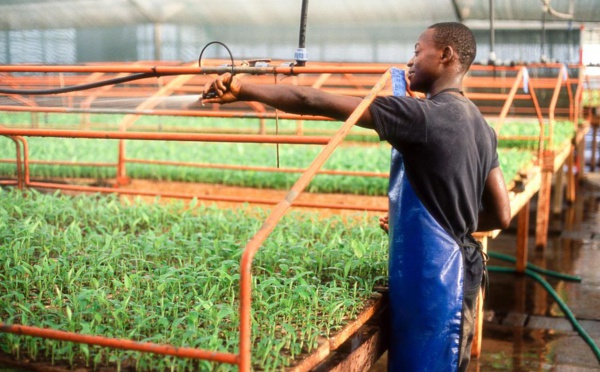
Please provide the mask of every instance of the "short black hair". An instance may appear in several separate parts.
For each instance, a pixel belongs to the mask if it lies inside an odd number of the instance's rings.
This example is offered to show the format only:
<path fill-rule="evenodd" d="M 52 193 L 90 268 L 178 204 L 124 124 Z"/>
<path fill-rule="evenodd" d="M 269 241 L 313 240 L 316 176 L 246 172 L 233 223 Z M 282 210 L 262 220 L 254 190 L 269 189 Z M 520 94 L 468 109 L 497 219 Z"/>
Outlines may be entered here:
<path fill-rule="evenodd" d="M 469 69 L 475 58 L 476 54 L 476 43 L 475 38 L 472 32 L 468 27 L 461 23 L 455 22 L 443 22 L 431 25 L 429 28 L 434 30 L 433 40 L 438 48 L 443 48 L 447 46 L 452 46 L 454 50 L 458 53 L 460 63 L 465 72 Z"/>

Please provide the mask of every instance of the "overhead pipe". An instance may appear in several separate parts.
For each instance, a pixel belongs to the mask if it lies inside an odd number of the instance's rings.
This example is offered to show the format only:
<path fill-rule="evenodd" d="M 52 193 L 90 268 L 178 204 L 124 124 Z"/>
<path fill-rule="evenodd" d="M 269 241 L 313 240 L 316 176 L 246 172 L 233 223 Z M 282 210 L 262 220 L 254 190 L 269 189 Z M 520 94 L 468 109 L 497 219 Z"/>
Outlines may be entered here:
<path fill-rule="evenodd" d="M 5 66 L 0 66 L 0 72 L 11 72 L 82 73 L 104 72 L 109 73 L 131 73 L 132 75 L 84 84 L 48 89 L 22 89 L 0 88 L 0 94 L 15 95 L 37 95 L 60 94 L 96 88 L 104 86 L 124 83 L 132 81 L 166 76 L 181 75 L 216 74 L 230 73 L 235 74 L 253 74 L 257 75 L 278 74 L 293 75 L 303 73 L 349 73 L 382 74 L 386 72 L 386 68 L 382 66 L 352 67 L 347 68 L 333 67 L 316 67 L 308 68 L 304 66 L 306 56 L 299 56 L 299 66 L 272 66 L 250 67 L 245 66 L 217 67 L 183 67 L 161 66 L 148 67 L 136 66 L 67 66 L 19 66 L 15 65 Z"/>
<path fill-rule="evenodd" d="M 494 10 L 494 0 L 489 0 L 489 6 L 490 34 L 490 48 L 489 59 L 488 64 L 493 65 L 497 64 L 496 63 L 495 44 L 495 32 L 494 17 L 495 19 Z"/>
<path fill-rule="evenodd" d="M 232 73 L 232 68 L 225 66 L 157 66 L 123 65 L 106 64 L 104 65 L 0 65 L 0 72 L 16 72 L 71 73 L 92 73 L 96 72 L 115 73 L 145 73 L 151 75 L 150 77 L 157 75 L 164 76 L 190 74 L 194 75 L 203 74 L 215 74 Z M 242 66 L 233 66 L 233 74 L 268 75 L 277 74 L 324 73 L 331 73 L 382 74 L 386 72 L 389 66 L 382 64 L 383 65 L 353 66 L 335 66 L 329 65 L 313 66 L 309 67 L 305 66 L 262 66 L 258 67 Z"/>
<path fill-rule="evenodd" d="M 547 11 L 548 10 L 544 9 L 542 15 L 542 19 L 541 40 L 541 51 L 540 62 L 544 63 L 548 61 L 548 57 L 546 56 L 545 51 L 546 27 L 546 15 Z"/>
<path fill-rule="evenodd" d="M 303 0 L 302 3 L 300 25 L 299 38 L 299 42 L 298 47 L 295 53 L 296 66 L 305 66 L 308 59 L 307 51 L 305 47 L 306 30 L 308 7 L 308 0 Z"/>
<path fill-rule="evenodd" d="M 563 13 L 559 12 L 552 8 L 550 4 L 550 0 L 541 0 L 543 4 L 543 7 L 544 13 L 548 13 L 558 18 L 564 19 L 571 20 L 573 19 L 574 7 L 574 0 L 570 0 L 569 9 L 569 13 Z"/>

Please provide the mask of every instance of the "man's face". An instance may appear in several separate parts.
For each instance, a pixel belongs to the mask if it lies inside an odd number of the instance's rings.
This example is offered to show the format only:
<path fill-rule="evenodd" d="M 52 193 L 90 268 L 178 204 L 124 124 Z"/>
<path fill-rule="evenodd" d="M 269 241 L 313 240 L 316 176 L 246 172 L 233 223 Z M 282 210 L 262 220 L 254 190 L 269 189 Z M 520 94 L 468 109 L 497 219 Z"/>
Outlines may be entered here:
<path fill-rule="evenodd" d="M 433 84 L 440 75 L 442 68 L 441 62 L 443 51 L 437 48 L 434 42 L 433 37 L 435 29 L 426 29 L 420 36 L 415 46 L 414 56 L 410 60 L 407 65 L 409 68 L 408 75 L 408 79 L 410 83 L 410 90 L 419 92 L 429 93 Z"/>

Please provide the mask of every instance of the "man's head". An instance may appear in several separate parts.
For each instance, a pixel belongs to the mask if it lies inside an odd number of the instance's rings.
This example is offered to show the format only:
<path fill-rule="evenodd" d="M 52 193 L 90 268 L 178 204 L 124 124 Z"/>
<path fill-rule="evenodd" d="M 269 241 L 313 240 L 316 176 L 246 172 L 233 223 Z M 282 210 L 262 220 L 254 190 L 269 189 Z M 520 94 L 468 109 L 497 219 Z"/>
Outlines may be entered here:
<path fill-rule="evenodd" d="M 408 64 L 409 70 L 410 90 L 431 93 L 442 87 L 459 83 L 464 75 L 468 70 L 475 57 L 476 51 L 476 44 L 472 32 L 464 25 L 454 22 L 434 24 L 423 32 L 415 45 L 415 53 Z"/>
<path fill-rule="evenodd" d="M 464 72 L 468 71 L 476 56 L 476 42 L 473 34 L 470 29 L 461 23 L 453 22 L 445 22 L 432 25 L 428 28 L 434 30 L 433 39 L 436 45 L 440 50 L 447 46 L 451 46 L 458 55 L 460 64 L 464 70 Z"/>

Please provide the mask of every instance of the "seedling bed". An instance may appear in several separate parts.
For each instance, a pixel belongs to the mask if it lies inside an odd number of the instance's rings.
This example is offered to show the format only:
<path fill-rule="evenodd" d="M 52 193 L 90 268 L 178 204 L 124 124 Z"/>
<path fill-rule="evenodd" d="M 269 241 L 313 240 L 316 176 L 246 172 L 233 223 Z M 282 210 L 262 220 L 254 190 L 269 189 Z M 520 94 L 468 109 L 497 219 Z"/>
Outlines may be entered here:
<path fill-rule="evenodd" d="M 321 150 L 321 146 L 297 145 L 203 143 L 156 141 L 127 141 L 127 154 L 129 159 L 137 159 L 127 164 L 127 175 L 134 179 L 212 183 L 234 186 L 288 190 L 298 178 L 300 171 L 306 168 Z M 107 140 L 38 138 L 28 138 L 31 178 L 36 179 L 63 180 L 82 178 L 89 178 L 106 183 L 115 178 L 119 142 Z M 318 174 L 306 190 L 313 193 L 336 193 L 379 196 L 385 196 L 387 192 L 390 157 L 390 146 L 384 143 L 365 145 L 346 144 L 337 149 L 323 167 L 323 171 L 334 171 L 363 172 L 373 176 Z M 517 172 L 533 161 L 533 151 L 509 148 L 500 149 L 498 154 L 507 183 L 516 176 Z M 14 146 L 8 138 L 0 138 L 0 158 L 7 160 L 0 164 L 0 177 L 16 177 Z M 255 169 L 251 170 L 240 170 L 223 168 L 242 164 Z M 181 165 L 147 164 L 143 161 L 177 162 Z"/>
<path fill-rule="evenodd" d="M 0 192 L 0 261 L 3 267 L 0 273 L 0 321 L 7 324 L 23 324 L 88 334 L 229 352 L 238 348 L 238 328 L 239 259 L 244 245 L 260 226 L 265 211 L 248 207 L 230 210 L 180 203 L 164 205 L 133 202 L 123 204 L 114 196 L 76 196 L 4 190 Z M 284 218 L 259 251 L 253 262 L 252 361 L 256 369 L 279 370 L 314 350 L 321 339 L 330 337 L 356 317 L 372 299 L 374 285 L 384 285 L 387 277 L 387 237 L 381 232 L 375 219 L 360 215 L 343 219 L 339 217 L 320 218 L 315 214 L 295 212 Z M 166 357 L 0 333 L 1 350 L 20 360 L 55 362 L 69 367 L 84 366 L 95 368 L 108 365 L 117 369 L 232 370 L 234 366 Z"/>

